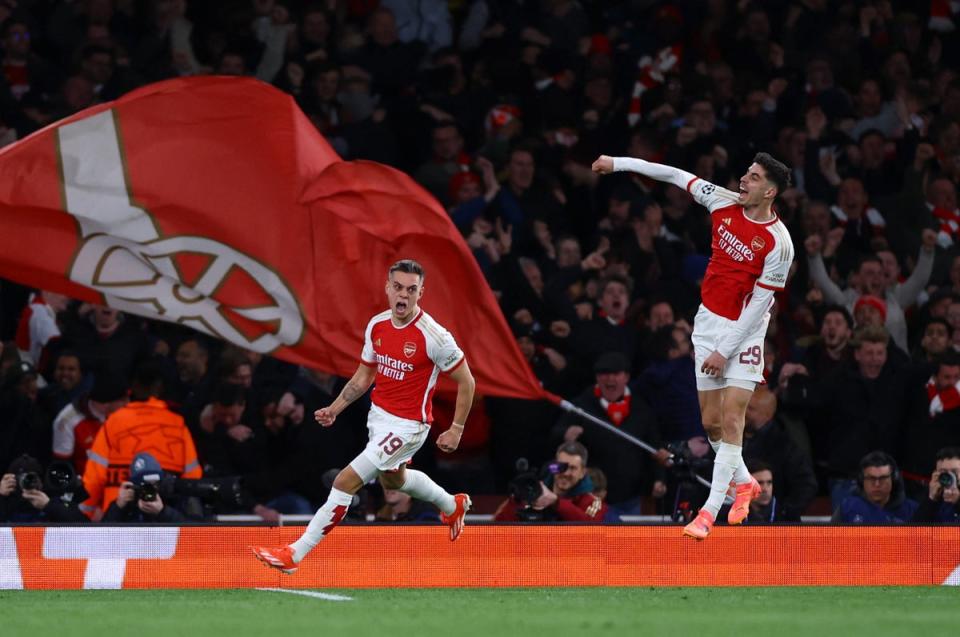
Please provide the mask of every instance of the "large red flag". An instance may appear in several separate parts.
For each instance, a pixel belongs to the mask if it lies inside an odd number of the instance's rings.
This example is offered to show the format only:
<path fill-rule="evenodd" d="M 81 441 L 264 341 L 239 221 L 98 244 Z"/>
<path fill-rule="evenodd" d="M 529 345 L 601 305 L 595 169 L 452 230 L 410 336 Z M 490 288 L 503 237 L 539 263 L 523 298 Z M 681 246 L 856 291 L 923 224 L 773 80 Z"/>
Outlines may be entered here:
<path fill-rule="evenodd" d="M 344 376 L 356 369 L 367 319 L 386 308 L 384 289 L 388 265 L 401 258 L 416 258 L 426 269 L 423 306 L 451 331 L 466 353 L 482 394 L 537 399 L 546 396 L 519 351 L 498 306 L 473 257 L 442 207 L 407 176 L 380 163 L 342 161 L 287 95 L 254 79 L 210 77 L 172 80 L 145 87 L 112 102 L 83 111 L 0 151 L 0 276 L 155 319 L 177 322 L 253 350 Z"/>

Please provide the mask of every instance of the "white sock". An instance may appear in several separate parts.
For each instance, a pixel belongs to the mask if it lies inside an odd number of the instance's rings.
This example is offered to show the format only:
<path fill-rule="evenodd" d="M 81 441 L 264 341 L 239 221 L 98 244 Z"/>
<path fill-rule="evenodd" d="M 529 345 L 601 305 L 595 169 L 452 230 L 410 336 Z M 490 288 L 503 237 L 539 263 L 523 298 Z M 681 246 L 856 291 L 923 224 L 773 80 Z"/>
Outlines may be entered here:
<path fill-rule="evenodd" d="M 720 440 L 716 440 L 710 439 L 708 436 L 708 441 L 710 445 L 713 449 L 715 453 L 715 454 L 719 452 L 721 443 L 722 443 L 722 439 Z"/>
<path fill-rule="evenodd" d="M 733 478 L 734 484 L 743 484 L 751 482 L 752 476 L 746 466 L 745 461 L 743 460 L 741 454 L 740 462 L 735 471 Z"/>
<path fill-rule="evenodd" d="M 327 501 L 315 514 L 305 531 L 299 539 L 290 545 L 293 549 L 293 562 L 298 563 L 342 520 L 353 500 L 353 495 L 339 490 L 335 488 L 331 488 Z"/>
<path fill-rule="evenodd" d="M 742 484 L 750 482 L 752 476 L 747 469 L 744 461 L 743 461 L 741 455 L 741 460 L 734 473 L 733 480 L 735 484 Z M 722 443 L 722 440 L 715 441 L 708 438 L 709 443 L 715 452 L 718 454 Z"/>
<path fill-rule="evenodd" d="M 714 464 L 710 495 L 702 508 L 711 513 L 715 519 L 720 509 L 723 504 L 732 479 L 737 469 L 738 465 L 742 464 L 742 447 L 723 442 L 721 442 Z"/>
<path fill-rule="evenodd" d="M 418 499 L 434 504 L 444 513 L 448 515 L 456 511 L 456 502 L 454 497 L 443 489 L 424 473 L 416 470 L 405 469 L 405 481 L 400 490 Z"/>

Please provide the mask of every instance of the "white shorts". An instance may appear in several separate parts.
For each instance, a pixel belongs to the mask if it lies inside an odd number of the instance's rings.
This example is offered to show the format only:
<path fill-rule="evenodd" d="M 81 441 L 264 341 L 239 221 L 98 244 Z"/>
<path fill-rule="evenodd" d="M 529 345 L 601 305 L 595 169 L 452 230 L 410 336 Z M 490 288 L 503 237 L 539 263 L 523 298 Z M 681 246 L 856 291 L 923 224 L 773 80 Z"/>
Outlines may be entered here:
<path fill-rule="evenodd" d="M 369 437 L 368 443 L 361 455 L 371 462 L 379 471 L 391 471 L 406 464 L 422 446 L 428 437 L 430 426 L 425 423 L 396 417 L 373 404 L 368 414 L 367 422 Z"/>
<path fill-rule="evenodd" d="M 720 377 L 706 375 L 701 370 L 704 361 L 717 347 L 723 335 L 732 330 L 736 322 L 711 312 L 701 304 L 695 319 L 692 339 L 695 355 L 695 368 L 698 391 L 714 390 L 732 386 L 753 391 L 758 383 L 763 382 L 764 356 L 764 341 L 770 317 L 769 313 L 765 314 L 761 326 L 752 334 L 747 337 L 739 350 L 732 355 Z"/>

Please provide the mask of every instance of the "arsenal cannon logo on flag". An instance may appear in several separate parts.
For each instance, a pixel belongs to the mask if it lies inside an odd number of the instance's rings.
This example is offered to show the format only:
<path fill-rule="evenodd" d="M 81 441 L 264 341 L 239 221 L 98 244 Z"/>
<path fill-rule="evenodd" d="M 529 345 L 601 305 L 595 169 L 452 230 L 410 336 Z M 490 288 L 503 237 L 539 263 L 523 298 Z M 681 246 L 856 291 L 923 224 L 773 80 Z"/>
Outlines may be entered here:
<path fill-rule="evenodd" d="M 362 320 L 384 308 L 381 286 L 391 262 L 414 257 L 425 266 L 430 293 L 424 307 L 452 331 L 469 357 L 479 391 L 491 395 L 541 399 L 545 395 L 526 363 L 473 256 L 444 209 L 406 174 L 373 162 L 341 160 L 289 95 L 251 78 L 197 77 L 168 80 L 132 92 L 115 101 L 87 109 L 0 150 L 0 277 L 144 316 L 181 324 L 258 352 L 348 377 L 356 369 L 363 338 Z M 410 358 L 416 353 L 412 343 L 403 352 Z"/>

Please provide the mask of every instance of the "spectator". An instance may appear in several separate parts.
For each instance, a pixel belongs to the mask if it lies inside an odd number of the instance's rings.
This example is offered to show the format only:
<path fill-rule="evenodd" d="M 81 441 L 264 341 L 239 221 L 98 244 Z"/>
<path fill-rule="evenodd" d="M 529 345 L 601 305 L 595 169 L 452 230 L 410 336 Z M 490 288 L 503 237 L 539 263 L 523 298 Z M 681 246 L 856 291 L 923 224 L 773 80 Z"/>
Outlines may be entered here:
<path fill-rule="evenodd" d="M 853 349 L 851 343 L 851 338 L 853 334 L 854 322 L 850 312 L 845 308 L 839 305 L 832 305 L 825 310 L 822 321 L 819 340 L 807 349 L 801 363 L 808 374 L 814 378 L 822 378 L 840 368 L 849 364 L 852 360 Z M 784 386 L 784 374 L 789 375 L 785 365 L 781 370 L 781 378 L 779 386 Z"/>
<path fill-rule="evenodd" d="M 775 495 L 775 474 L 770 466 L 758 460 L 747 461 L 748 470 L 761 487 L 761 494 L 751 502 L 747 522 L 760 522 L 764 523 L 786 521 L 799 521 L 799 516 L 795 516 L 796 511 L 793 512 L 794 516 L 784 510 L 783 505 Z"/>
<path fill-rule="evenodd" d="M 106 373 L 99 373 L 90 392 L 63 408 L 53 421 L 52 453 L 54 458 L 72 463 L 78 476 L 84 474 L 87 462 L 88 454 L 100 429 L 109 416 L 128 403 L 127 383 L 122 379 Z"/>
<path fill-rule="evenodd" d="M 57 323 L 57 314 L 66 310 L 68 298 L 64 295 L 48 291 L 36 291 L 30 295 L 27 305 L 20 317 L 16 337 L 16 343 L 22 359 L 29 362 L 36 368 L 41 370 L 45 369 L 49 356 L 48 347 L 52 341 L 60 338 L 61 330 Z"/>
<path fill-rule="evenodd" d="M 890 338 L 883 328 L 869 327 L 856 332 L 854 346 L 854 366 L 841 369 L 823 379 L 811 390 L 810 404 L 826 415 L 814 428 L 810 437 L 826 441 L 826 447 L 815 447 L 814 457 L 825 465 L 829 478 L 831 497 L 836 508 L 853 489 L 855 476 L 859 475 L 859 460 L 872 449 L 894 450 L 906 412 L 906 380 L 902 371 L 888 364 L 887 349 Z"/>
<path fill-rule="evenodd" d="M 940 318 L 931 318 L 923 328 L 922 337 L 919 348 L 914 352 L 913 359 L 916 363 L 933 366 L 936 362 L 949 348 L 952 340 L 952 329 L 947 320 Z"/>
<path fill-rule="evenodd" d="M 759 386 L 751 398 L 746 411 L 743 447 L 743 456 L 748 465 L 751 460 L 764 462 L 770 469 L 776 481 L 775 491 L 779 496 L 775 516 L 779 520 L 798 521 L 817 493 L 817 483 L 810 459 L 790 436 L 782 422 L 777 419 L 777 399 L 772 391 Z"/>
<path fill-rule="evenodd" d="M 38 374 L 31 364 L 25 361 L 17 361 L 6 369 L 0 381 L 0 412 L 5 420 L 0 428 L 0 467 L 7 466 L 15 458 L 25 453 L 37 458 L 47 458 L 49 454 L 49 437 L 45 432 L 36 403 Z"/>
<path fill-rule="evenodd" d="M 175 358 L 177 381 L 167 391 L 171 404 L 182 414 L 190 425 L 194 427 L 201 409 L 208 399 L 212 382 L 209 371 L 210 367 L 210 353 L 206 340 L 199 335 L 192 335 L 183 340 L 177 348 Z"/>
<path fill-rule="evenodd" d="M 452 45 L 452 20 L 447 3 L 437 0 L 416 1 L 412 0 L 383 0 L 381 6 L 390 10 L 395 18 L 397 38 L 404 43 L 419 42 L 431 52 Z"/>
<path fill-rule="evenodd" d="M 88 454 L 88 462 L 82 479 L 89 498 L 79 507 L 90 519 L 99 520 L 116 498 L 127 472 L 109 468 L 128 467 L 138 453 L 148 452 L 156 459 L 164 470 L 176 476 L 187 478 L 200 478 L 202 473 L 192 438 L 184 423 L 183 418 L 172 411 L 158 396 L 162 395 L 163 381 L 159 365 L 152 361 L 146 361 L 138 368 L 131 391 L 131 402 L 112 414 L 100 429 Z"/>
<path fill-rule="evenodd" d="M 908 280 L 890 287 L 886 286 L 883 273 L 883 264 L 876 257 L 862 258 L 857 270 L 857 286 L 842 290 L 830 279 L 826 271 L 821 254 L 821 239 L 817 236 L 808 237 L 805 244 L 807 251 L 811 278 L 823 292 L 825 299 L 832 303 L 842 305 L 851 310 L 860 296 L 871 295 L 884 300 L 886 305 L 886 316 L 885 325 L 898 348 L 908 353 L 906 321 L 903 310 L 914 303 L 929 279 L 932 272 L 936 234 L 927 229 L 923 234 L 923 246 L 920 252 L 916 267 Z"/>
<path fill-rule="evenodd" d="M 554 437 L 569 442 L 577 441 L 592 450 L 593 465 L 605 472 L 608 479 L 608 502 L 625 513 L 638 512 L 641 497 L 661 498 L 666 492 L 664 469 L 657 463 L 663 461 L 669 453 L 662 449 L 656 458 L 631 444 L 625 444 L 622 438 L 595 425 L 584 422 L 575 414 L 565 414 L 554 428 Z M 596 384 L 572 401 L 579 407 L 655 447 L 660 447 L 660 435 L 653 413 L 642 397 L 633 393 L 628 386 L 630 375 L 626 358 L 618 352 L 609 352 L 600 356 L 594 366 Z"/>
<path fill-rule="evenodd" d="M 376 511 L 375 519 L 379 521 L 416 522 L 440 522 L 436 507 L 427 502 L 413 498 L 400 490 L 384 489 L 383 493 L 384 505 Z"/>
<path fill-rule="evenodd" d="M 41 412 L 43 422 L 52 422 L 56 415 L 68 404 L 77 398 L 90 387 L 89 383 L 84 381 L 83 370 L 79 356 L 71 350 L 62 350 L 56 354 L 53 365 L 53 382 L 39 390 L 37 402 Z"/>
<path fill-rule="evenodd" d="M 960 447 L 947 447 L 938 451 L 936 455 L 936 466 L 930 478 L 928 491 L 925 498 L 921 502 L 911 521 L 915 523 L 927 524 L 931 523 L 950 524 L 960 524 L 960 477 Z"/>
<path fill-rule="evenodd" d="M 598 295 L 597 304 L 598 310 L 593 318 L 578 324 L 574 328 L 571 345 L 583 363 L 589 363 L 596 360 L 601 353 L 616 351 L 625 356 L 628 361 L 633 361 L 637 353 L 638 341 L 637 329 L 627 323 L 627 310 L 630 305 L 632 283 L 627 277 L 612 275 L 601 280 L 597 285 Z"/>
<path fill-rule="evenodd" d="M 904 470 L 910 474 L 909 486 L 911 487 L 933 470 L 932 460 L 940 449 L 960 446 L 960 354 L 949 352 L 939 359 L 922 387 L 919 382 L 911 390 L 911 407 L 899 446 Z"/>
<path fill-rule="evenodd" d="M 583 522 L 602 522 L 607 512 L 607 506 L 602 499 L 593 493 L 594 487 L 587 473 L 588 450 L 581 443 L 570 441 L 562 444 L 557 450 L 555 458 L 557 464 L 555 473 L 549 472 L 540 483 L 541 495 L 533 502 L 528 504 L 528 508 L 542 512 L 546 519 Z M 518 512 L 525 503 L 511 498 L 501 504 L 494 516 L 495 521 L 519 521 Z"/>
<path fill-rule="evenodd" d="M 124 378 L 130 378 L 139 363 L 149 357 L 150 351 L 146 335 L 140 328 L 140 319 L 127 316 L 117 309 L 99 305 L 90 306 L 86 304 L 84 312 L 71 313 L 65 323 L 63 338 L 66 343 L 78 353 L 85 368 L 93 373 L 108 372 L 114 373 Z"/>
<path fill-rule="evenodd" d="M 652 334 L 647 349 L 653 361 L 643 371 L 638 382 L 638 390 L 651 407 L 656 417 L 664 441 L 670 443 L 699 438 L 705 440 L 697 397 L 692 350 L 689 332 L 683 328 L 669 324 L 661 327 Z"/>
<path fill-rule="evenodd" d="M 856 492 L 846 497 L 835 511 L 832 519 L 834 523 L 857 524 L 900 523 L 909 522 L 917 509 L 917 504 L 905 496 L 904 487 L 896 462 L 892 456 L 880 451 L 867 453 L 861 460 Z"/>
<path fill-rule="evenodd" d="M 415 179 L 445 206 L 449 206 L 451 202 L 449 189 L 451 180 L 457 173 L 469 171 L 471 162 L 469 157 L 463 152 L 463 138 L 458 127 L 455 122 L 447 120 L 436 123 L 431 131 L 431 139 L 432 157 L 418 168 L 414 175 Z"/>

